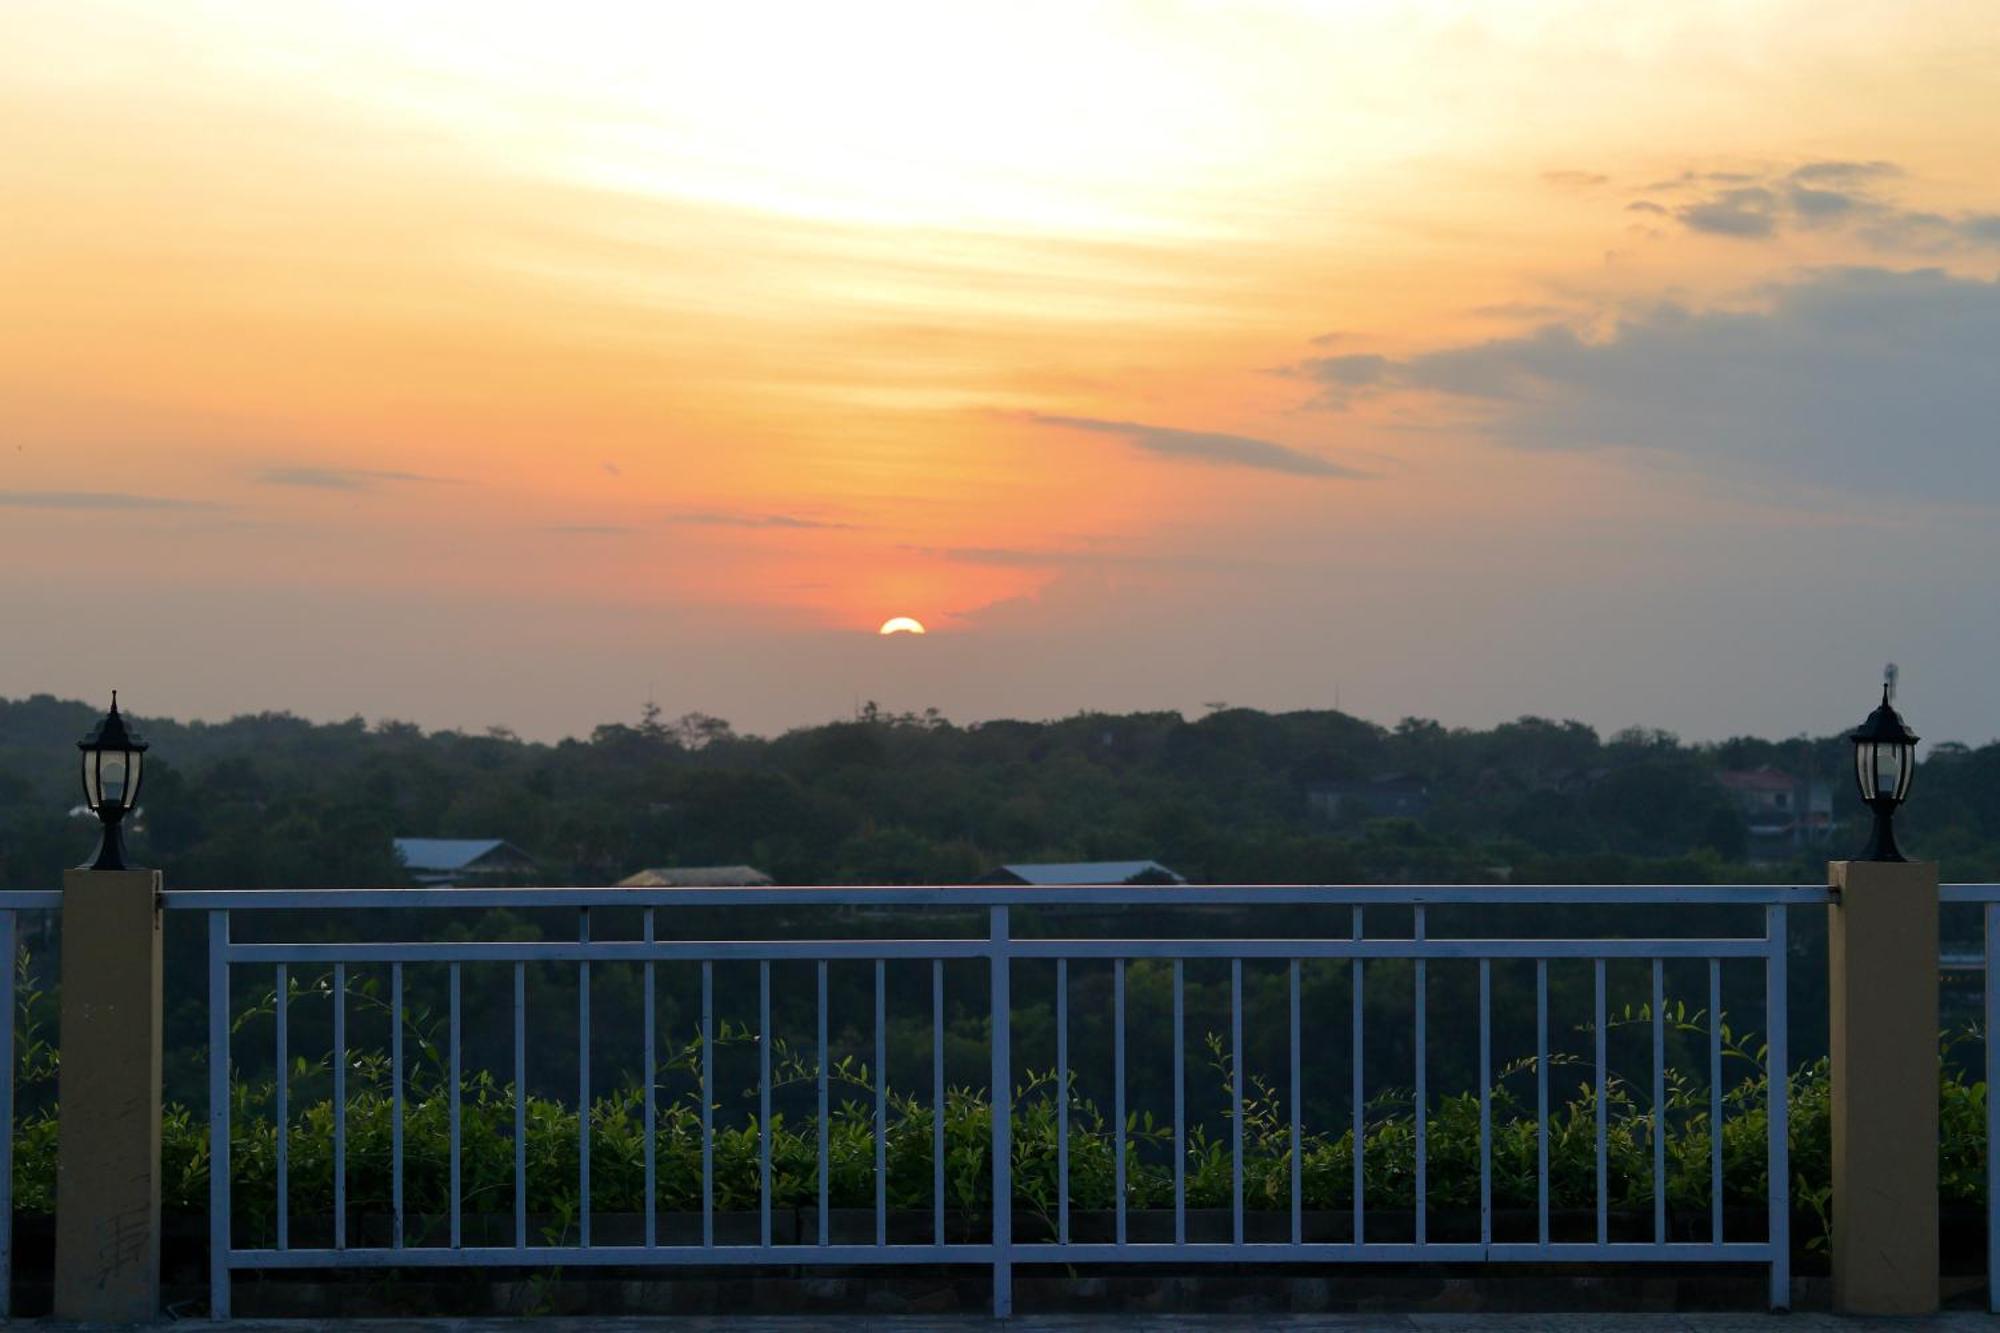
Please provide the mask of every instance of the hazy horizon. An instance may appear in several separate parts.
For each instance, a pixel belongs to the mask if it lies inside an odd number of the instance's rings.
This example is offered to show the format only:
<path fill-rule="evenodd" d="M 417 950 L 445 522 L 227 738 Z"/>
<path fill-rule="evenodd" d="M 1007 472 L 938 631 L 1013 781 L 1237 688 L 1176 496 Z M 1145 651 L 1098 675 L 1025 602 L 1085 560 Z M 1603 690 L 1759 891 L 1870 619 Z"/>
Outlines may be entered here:
<path fill-rule="evenodd" d="M 859 699 L 968 721 L 1227 704 L 1488 726 L 1526 714 L 1668 729 L 1690 740 L 1831 733 L 1861 720 L 1891 659 L 1916 732 L 1978 744 L 2000 733 L 2000 513 L 2000 13 L 1946 2 L 1847 12 L 1788 0 L 1630 8 L 1544 0 L 1508 3 L 742 7 L 480 4 L 27 2 L 0 9 L 0 570 L 0 695 L 124 696 L 138 712 L 209 719 L 270 708 L 556 738 L 635 716 L 648 698 L 764 734 L 849 714 Z M 927 636 L 875 636 L 892 616 L 921 619 Z"/>
<path fill-rule="evenodd" d="M 890 700 L 862 693 L 824 715 L 793 717 L 762 726 L 710 709 L 654 698 L 640 698 L 628 709 L 611 708 L 604 715 L 572 726 L 543 729 L 521 726 L 503 716 L 440 721 L 398 712 L 328 711 L 303 708 L 272 700 L 257 705 L 179 712 L 153 706 L 120 689 L 120 709 L 138 720 L 213 725 L 260 715 L 289 715 L 313 725 L 339 725 L 358 719 L 372 729 L 392 723 L 415 725 L 427 733 L 483 734 L 497 729 L 538 745 L 589 740 L 596 727 L 608 725 L 640 726 L 649 704 L 657 707 L 659 722 L 670 725 L 687 716 L 719 717 L 740 737 L 771 739 L 790 731 L 858 720 L 871 703 L 881 716 L 920 716 L 933 707 L 944 722 L 965 728 L 991 723 L 1053 724 L 1079 717 L 1172 713 L 1192 722 L 1221 709 L 1247 709 L 1271 715 L 1331 710 L 1390 731 L 1406 719 L 1434 722 L 1451 729 L 1481 732 L 1528 719 L 1587 725 L 1606 741 L 1626 729 L 1667 731 L 1683 744 L 1708 745 L 1743 739 L 1778 742 L 1829 737 L 1851 730 L 1861 717 L 1786 731 L 1729 730 L 1699 735 L 1645 721 L 1596 720 L 1571 714 L 1527 711 L 1489 717 L 1446 717 L 1423 711 L 1374 716 L 1342 701 L 1264 705 L 1238 700 L 1210 700 L 1194 705 L 1173 703 L 1090 706 L 1041 713 L 1005 712 L 970 717 L 936 705 Z M 0 693 L 0 703 L 44 697 L 101 711 L 108 701 L 53 689 Z M 1920 755 L 1939 743 L 1956 742 L 1975 747 L 1996 742 L 1993 736 L 1953 735 L 1933 730 L 1925 732 Z"/>

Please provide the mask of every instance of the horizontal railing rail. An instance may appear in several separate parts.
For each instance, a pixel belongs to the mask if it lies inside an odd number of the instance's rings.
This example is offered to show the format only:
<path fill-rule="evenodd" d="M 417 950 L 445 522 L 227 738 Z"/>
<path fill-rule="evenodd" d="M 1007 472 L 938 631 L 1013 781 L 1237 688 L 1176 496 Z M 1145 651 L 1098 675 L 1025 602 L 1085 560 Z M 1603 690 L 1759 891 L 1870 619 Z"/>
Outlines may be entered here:
<path fill-rule="evenodd" d="M 1987 904 L 2000 903 L 2000 883 L 1965 883 L 1940 885 L 1940 902 L 1944 904 Z"/>
<path fill-rule="evenodd" d="M 1833 898 L 1827 886 L 1742 885 L 1636 885 L 1632 886 L 1490 885 L 1369 886 L 1365 885 L 1109 886 L 1040 887 L 995 885 L 606 888 L 365 888 L 290 890 L 166 890 L 161 899 L 167 910 L 260 910 L 448 908 L 736 907 L 741 906 L 879 907 L 1222 906 L 1630 906 L 1634 905 L 1793 906 L 1827 905 Z"/>

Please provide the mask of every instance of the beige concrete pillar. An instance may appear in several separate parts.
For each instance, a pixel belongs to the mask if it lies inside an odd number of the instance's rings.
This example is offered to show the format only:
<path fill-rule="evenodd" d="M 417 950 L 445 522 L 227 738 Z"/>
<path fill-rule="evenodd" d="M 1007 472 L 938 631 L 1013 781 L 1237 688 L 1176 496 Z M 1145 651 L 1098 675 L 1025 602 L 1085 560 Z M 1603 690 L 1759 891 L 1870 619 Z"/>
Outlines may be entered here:
<path fill-rule="evenodd" d="M 162 970 L 158 871 L 94 871 L 65 871 L 62 925 L 58 1161 L 54 1312 L 61 1319 L 124 1323 L 155 1320 L 160 1308 Z"/>
<path fill-rule="evenodd" d="M 1829 925 L 1831 1072 L 1832 1226 L 1833 1309 L 1841 1313 L 1907 1315 L 1932 1313 L 1939 1304 L 1938 1102 L 1938 870 L 1935 862 L 1830 862 L 1828 879 L 1836 894 Z"/>

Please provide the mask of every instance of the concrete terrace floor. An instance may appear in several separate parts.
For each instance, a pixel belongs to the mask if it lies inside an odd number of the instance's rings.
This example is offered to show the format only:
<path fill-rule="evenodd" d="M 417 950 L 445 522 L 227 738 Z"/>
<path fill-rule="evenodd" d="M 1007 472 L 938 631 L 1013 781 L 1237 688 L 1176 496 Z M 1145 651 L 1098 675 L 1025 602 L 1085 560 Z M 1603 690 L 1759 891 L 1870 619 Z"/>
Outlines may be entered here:
<path fill-rule="evenodd" d="M 979 1315 L 893 1316 L 858 1314 L 833 1316 L 759 1316 L 361 1319 L 347 1320 L 184 1320 L 162 1325 L 184 1333 L 292 1333 L 326 1327 L 345 1333 L 861 1333 L 914 1333 L 935 1329 L 987 1329 L 1009 1333 L 1078 1333 L 1102 1327 L 1140 1333 L 1222 1333 L 1226 1330 L 1391 1330 L 1400 1333 L 1671 1333 L 1857 1333 L 1861 1330 L 1901 1330 L 1905 1333 L 1992 1333 L 2000 1328 L 2000 1318 L 1977 1311 L 1954 1311 L 1923 1318 L 1844 1317 L 1825 1313 L 1533 1314 L 1205 1314 L 1193 1315 L 1117 1314 L 1028 1315 L 1000 1323 Z M 37 1327 L 84 1330 L 108 1327 L 35 1320 Z"/>

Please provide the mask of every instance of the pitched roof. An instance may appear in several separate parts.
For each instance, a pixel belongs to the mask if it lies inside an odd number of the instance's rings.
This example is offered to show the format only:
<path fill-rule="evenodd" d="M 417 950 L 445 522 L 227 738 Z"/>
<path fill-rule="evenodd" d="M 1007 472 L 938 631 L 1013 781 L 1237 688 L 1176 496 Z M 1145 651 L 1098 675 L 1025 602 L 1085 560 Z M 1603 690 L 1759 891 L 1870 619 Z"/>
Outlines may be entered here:
<path fill-rule="evenodd" d="M 751 866 L 738 864 L 732 865 L 684 867 L 660 867 L 644 869 L 618 882 L 617 887 L 649 888 L 658 887 L 719 887 L 768 886 L 775 883 L 771 876 Z"/>
<path fill-rule="evenodd" d="M 406 867 L 415 872 L 448 872 L 464 870 L 495 851 L 504 848 L 523 860 L 531 859 L 523 852 L 501 839 L 395 838 L 394 848 Z"/>
<path fill-rule="evenodd" d="M 1002 873 L 1028 885 L 1040 886 L 1089 885 L 1119 885 L 1147 875 L 1169 877 L 1174 883 L 1186 883 L 1181 876 L 1153 860 L 1118 861 L 1070 863 L 1020 863 L 1004 865 L 999 869 Z"/>

